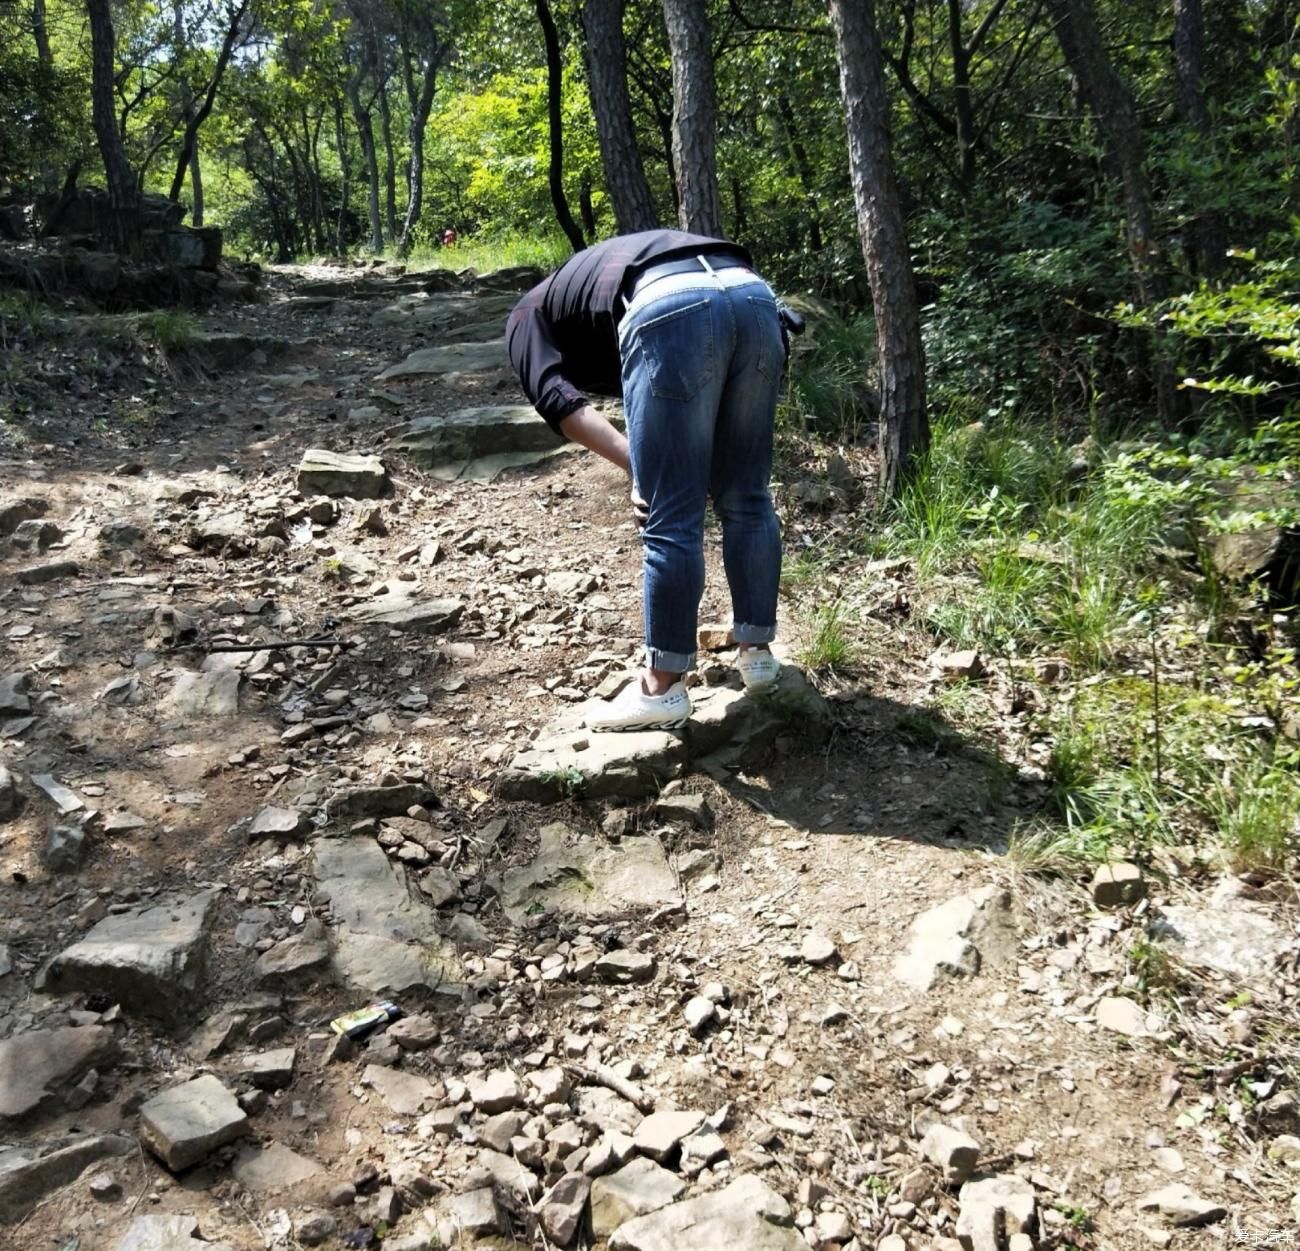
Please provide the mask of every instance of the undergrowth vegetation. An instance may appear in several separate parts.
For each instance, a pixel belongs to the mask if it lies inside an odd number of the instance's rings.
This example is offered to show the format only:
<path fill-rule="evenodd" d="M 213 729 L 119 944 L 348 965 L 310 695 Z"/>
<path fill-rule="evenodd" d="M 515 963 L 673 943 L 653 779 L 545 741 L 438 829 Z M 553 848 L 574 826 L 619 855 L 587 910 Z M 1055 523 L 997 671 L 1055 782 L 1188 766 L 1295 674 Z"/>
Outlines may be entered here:
<path fill-rule="evenodd" d="M 984 679 L 933 685 L 900 736 L 927 751 L 951 751 L 958 736 L 993 744 L 1024 774 L 1043 779 L 1048 803 L 1015 831 L 1011 852 L 1028 870 L 1072 873 L 1114 856 L 1278 875 L 1295 871 L 1300 810 L 1300 702 L 1294 605 L 1300 594 L 1300 421 L 1295 366 L 1300 324 L 1292 266 L 1252 264 L 1244 281 L 1176 299 L 1157 313 L 1194 416 L 1185 430 L 1158 429 L 1073 376 L 1088 405 L 1044 414 L 1045 372 L 1029 378 L 1024 343 L 979 341 L 987 304 L 947 300 L 943 320 L 927 329 L 935 368 L 933 445 L 894 503 L 845 525 L 830 466 L 856 454 L 860 476 L 872 472 L 859 446 L 871 428 L 864 415 L 862 360 L 871 358 L 871 321 L 823 319 L 797 358 L 781 418 L 784 502 L 811 521 L 817 537 L 791 549 L 783 582 L 810 666 L 841 671 L 867 653 L 862 624 L 901 603 L 918 648 L 978 651 L 991 671 Z M 882 604 L 877 570 L 893 561 L 905 567 L 905 592 Z M 1029 294 L 1054 281 L 1049 257 L 1039 257 Z M 1087 334 L 1074 347 L 1079 368 L 1090 351 Z M 1110 332 L 1135 316 L 1120 306 Z"/>

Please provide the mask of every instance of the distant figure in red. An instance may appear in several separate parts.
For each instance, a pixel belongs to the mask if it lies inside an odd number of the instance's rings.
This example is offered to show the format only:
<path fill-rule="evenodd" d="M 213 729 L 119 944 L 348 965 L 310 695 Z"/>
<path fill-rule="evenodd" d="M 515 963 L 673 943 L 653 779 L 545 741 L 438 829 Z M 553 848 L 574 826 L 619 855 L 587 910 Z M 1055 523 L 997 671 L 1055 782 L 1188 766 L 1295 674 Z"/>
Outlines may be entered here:
<path fill-rule="evenodd" d="M 454 228 L 449 227 L 444 230 L 441 238 L 442 244 L 446 249 L 455 246 L 457 241 L 457 233 Z"/>

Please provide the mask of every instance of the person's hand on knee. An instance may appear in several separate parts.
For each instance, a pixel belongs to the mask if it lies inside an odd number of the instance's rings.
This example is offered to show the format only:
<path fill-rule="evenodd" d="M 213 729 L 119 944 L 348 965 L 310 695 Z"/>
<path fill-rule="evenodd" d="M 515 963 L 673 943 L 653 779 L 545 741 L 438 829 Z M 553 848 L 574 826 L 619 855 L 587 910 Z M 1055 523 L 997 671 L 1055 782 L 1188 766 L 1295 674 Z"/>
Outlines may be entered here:
<path fill-rule="evenodd" d="M 631 489 L 630 496 L 634 523 L 638 532 L 643 532 L 648 522 L 649 516 L 649 506 L 646 500 L 642 497 L 634 483 Z"/>

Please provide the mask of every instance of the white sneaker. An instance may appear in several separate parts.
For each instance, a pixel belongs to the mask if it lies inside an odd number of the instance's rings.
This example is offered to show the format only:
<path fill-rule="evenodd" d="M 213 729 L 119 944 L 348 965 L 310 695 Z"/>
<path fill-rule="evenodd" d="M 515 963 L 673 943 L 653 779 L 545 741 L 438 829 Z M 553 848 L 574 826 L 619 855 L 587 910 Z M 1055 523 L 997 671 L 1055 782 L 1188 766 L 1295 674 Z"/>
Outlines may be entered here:
<path fill-rule="evenodd" d="M 691 715 L 692 705 L 684 683 L 675 683 L 662 695 L 654 696 L 646 694 L 639 679 L 630 684 L 603 708 L 587 717 L 587 728 L 593 731 L 628 731 L 662 729 L 676 729 L 683 726 Z"/>
<path fill-rule="evenodd" d="M 769 650 L 755 647 L 739 650 L 736 660 L 736 667 L 747 690 L 762 690 L 774 686 L 780 678 L 781 664 Z"/>

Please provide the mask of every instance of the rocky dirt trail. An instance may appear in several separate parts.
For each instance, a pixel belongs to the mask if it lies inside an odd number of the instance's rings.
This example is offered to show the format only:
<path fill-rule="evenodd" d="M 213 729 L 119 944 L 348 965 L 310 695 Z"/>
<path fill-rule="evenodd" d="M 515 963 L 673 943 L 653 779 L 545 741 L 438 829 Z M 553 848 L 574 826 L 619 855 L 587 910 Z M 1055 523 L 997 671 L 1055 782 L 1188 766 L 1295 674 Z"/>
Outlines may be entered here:
<path fill-rule="evenodd" d="M 706 653 L 693 725 L 682 734 L 588 735 L 584 703 L 616 692 L 636 658 L 639 550 L 617 473 L 563 448 L 520 405 L 499 332 L 507 308 L 536 275 L 324 269 L 271 273 L 261 302 L 209 314 L 189 365 L 148 368 L 66 354 L 29 363 L 40 400 L 4 449 L 0 578 L 0 1245 L 78 1251 L 186 1251 L 283 1247 L 605 1247 L 626 1251 L 938 1251 L 1165 1245 L 1295 1236 L 1300 1141 L 1292 1074 L 1270 1062 L 1296 986 L 1293 911 L 1257 883 L 1226 879 L 1199 897 L 1176 873 L 1146 881 L 1120 865 L 1086 889 L 1017 877 L 1003 859 L 1011 827 L 1042 804 L 1042 773 L 967 745 L 917 746 L 898 727 L 918 699 L 969 662 L 928 658 L 903 629 L 882 628 L 878 656 L 853 679 L 808 680 L 792 663 L 770 698 L 746 698 L 720 650 Z M 386 999 L 403 1015 L 356 1040 L 330 1031 L 331 1019 Z M 1187 971 L 1178 996 L 1143 1000 L 1154 959 Z M 715 535 L 705 619 L 726 620 Z M 898 598 L 898 569 L 880 567 L 881 603 Z M 1028 719 L 1033 700 L 1017 687 L 1007 717 Z"/>

